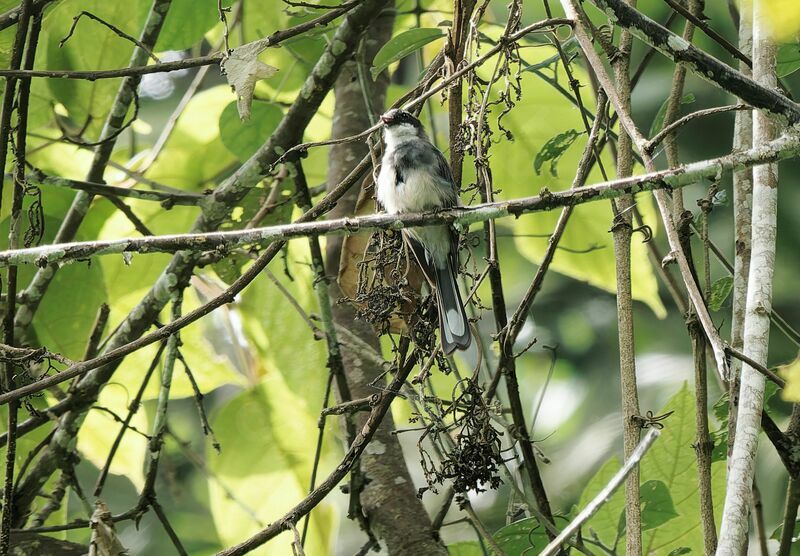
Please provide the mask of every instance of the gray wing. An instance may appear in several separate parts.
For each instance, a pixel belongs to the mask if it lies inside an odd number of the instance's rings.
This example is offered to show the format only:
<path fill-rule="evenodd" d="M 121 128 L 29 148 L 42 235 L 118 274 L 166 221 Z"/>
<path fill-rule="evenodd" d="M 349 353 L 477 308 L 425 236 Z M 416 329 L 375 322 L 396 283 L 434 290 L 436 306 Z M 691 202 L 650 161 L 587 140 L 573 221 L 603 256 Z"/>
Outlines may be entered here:
<path fill-rule="evenodd" d="M 432 148 L 435 158 L 435 166 L 438 177 L 449 186 L 449 190 L 452 194 L 452 196 L 448 196 L 447 201 L 450 203 L 444 206 L 450 207 L 459 205 L 459 201 L 456 184 L 454 182 L 450 166 L 440 150 L 434 147 Z"/>

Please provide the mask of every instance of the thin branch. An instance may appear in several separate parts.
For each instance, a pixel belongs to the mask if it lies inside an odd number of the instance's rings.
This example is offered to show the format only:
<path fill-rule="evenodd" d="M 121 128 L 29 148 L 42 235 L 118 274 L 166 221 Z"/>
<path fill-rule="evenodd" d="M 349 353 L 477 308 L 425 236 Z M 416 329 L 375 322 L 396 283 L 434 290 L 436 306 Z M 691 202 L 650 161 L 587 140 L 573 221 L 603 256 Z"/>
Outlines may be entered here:
<path fill-rule="evenodd" d="M 745 354 L 729 346 L 725 348 L 726 353 L 739 360 L 745 363 L 783 389 L 786 387 L 786 381 L 775 373 Z"/>
<path fill-rule="evenodd" d="M 109 29 L 120 37 L 131 42 L 146 52 L 151 59 L 158 64 L 161 61 L 155 55 L 150 48 L 139 40 L 123 31 L 117 27 L 90 12 L 84 10 L 73 17 L 73 21 L 67 34 L 59 43 L 59 48 L 63 47 L 66 43 L 73 35 L 77 25 L 81 17 L 85 16 L 90 19 L 96 21 Z"/>
<path fill-rule="evenodd" d="M 123 197 L 141 200 L 158 202 L 167 208 L 178 205 L 187 206 L 199 206 L 208 195 L 187 192 L 177 193 L 170 193 L 159 191 L 147 191 L 115 186 L 99 183 L 95 183 L 50 176 L 35 171 L 28 179 L 29 183 L 44 186 L 68 188 L 106 197 Z"/>
<path fill-rule="evenodd" d="M 12 198 L 8 230 L 8 246 L 11 250 L 17 247 L 20 239 L 21 217 L 25 189 L 26 173 L 25 161 L 31 80 L 23 78 L 20 82 L 16 101 L 17 117 L 15 130 L 16 136 Z M 10 547 L 10 533 L 13 517 L 12 509 L 17 502 L 14 480 L 16 457 L 16 442 L 19 402 L 14 401 L 8 407 L 7 420 L 8 442 L 5 458 L 5 474 L 3 486 L 3 513 L 0 519 L 0 554 L 6 555 Z M 42 13 L 32 9 L 32 0 L 23 0 L 20 24 L 16 31 L 11 57 L 12 67 L 22 66 L 27 69 L 33 67 L 42 21 Z M 17 340 L 13 324 L 16 305 L 18 270 L 17 266 L 9 266 L 6 282 L 7 303 L 3 317 L 3 342 L 12 347 Z M 7 361 L 2 367 L 3 372 L 0 381 L 3 390 L 13 390 L 16 384 L 16 370 L 14 364 Z M 3 103 L 1 140 L 8 141 L 11 135 L 10 130 L 12 104 L 7 97 Z M 15 88 L 14 79 L 7 79 L 5 95 L 13 97 Z M 5 167 L 7 151 L 4 143 L 0 163 Z M 24 58 L 22 49 L 27 37 L 27 46 Z M 29 21 L 31 26 L 28 34 Z"/>
<path fill-rule="evenodd" d="M 455 224 L 465 227 L 472 223 L 564 207 L 646 191 L 681 188 L 705 178 L 713 178 L 723 172 L 744 166 L 765 164 L 794 156 L 800 151 L 800 137 L 785 135 L 777 139 L 752 149 L 671 169 L 601 183 L 574 190 L 555 192 L 544 191 L 540 195 L 439 211 L 432 213 L 409 213 L 401 215 L 380 214 L 315 222 L 302 222 L 236 231 L 181 234 L 69 243 L 0 252 L 0 266 L 25 263 L 42 265 L 48 263 L 68 261 L 98 255 L 131 252 L 175 252 L 185 250 L 199 252 L 255 244 L 268 244 L 277 241 L 312 235 L 343 234 L 354 233 L 370 229 L 398 229 L 444 224 Z"/>
<path fill-rule="evenodd" d="M 613 476 L 609 482 L 561 532 L 556 539 L 551 542 L 540 552 L 540 556 L 551 556 L 557 553 L 561 546 L 580 530 L 581 526 L 585 523 L 610 499 L 613 494 L 624 482 L 629 473 L 638 466 L 643 457 L 660 434 L 657 429 L 653 428 L 645 436 L 622 468 Z"/>
<path fill-rule="evenodd" d="M 664 0 L 675 12 L 679 13 L 690 22 L 727 51 L 734 57 L 748 66 L 752 68 L 752 62 L 750 58 L 707 24 L 705 20 L 686 9 L 679 1 L 673 0 Z"/>
<path fill-rule="evenodd" d="M 744 104 L 739 104 L 735 105 L 729 105 L 699 110 L 682 117 L 667 125 L 645 144 L 645 150 L 652 153 L 656 146 L 664 140 L 668 136 L 674 133 L 677 129 L 694 120 L 708 116 L 732 111 L 747 110 L 752 110 L 752 107 Z"/>

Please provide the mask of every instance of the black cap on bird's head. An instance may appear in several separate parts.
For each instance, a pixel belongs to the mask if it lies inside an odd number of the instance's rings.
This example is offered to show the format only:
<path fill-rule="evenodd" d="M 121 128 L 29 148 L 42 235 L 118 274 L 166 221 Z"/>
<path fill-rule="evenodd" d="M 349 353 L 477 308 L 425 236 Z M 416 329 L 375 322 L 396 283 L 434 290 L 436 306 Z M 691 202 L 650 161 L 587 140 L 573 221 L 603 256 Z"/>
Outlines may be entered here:
<path fill-rule="evenodd" d="M 413 115 L 409 112 L 405 110 L 395 108 L 387 111 L 381 117 L 381 121 L 388 127 L 405 124 L 411 125 L 418 129 L 422 128 L 421 122 Z"/>

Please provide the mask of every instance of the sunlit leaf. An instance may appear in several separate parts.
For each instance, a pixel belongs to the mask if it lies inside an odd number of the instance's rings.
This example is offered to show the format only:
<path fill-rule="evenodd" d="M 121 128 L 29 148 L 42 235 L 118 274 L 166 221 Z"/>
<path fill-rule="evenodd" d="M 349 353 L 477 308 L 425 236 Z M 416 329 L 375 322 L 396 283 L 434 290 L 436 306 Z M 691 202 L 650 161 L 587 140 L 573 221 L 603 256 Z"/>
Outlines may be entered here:
<path fill-rule="evenodd" d="M 145 0 L 133 0 L 117 2 L 109 2 L 105 0 L 65 0 L 53 4 L 49 12 L 41 34 L 39 54 L 36 65 L 44 69 L 79 70 L 112 69 L 127 67 L 133 50 L 133 44 L 100 24 L 87 18 L 82 18 L 71 38 L 61 48 L 59 43 L 67 34 L 75 16 L 83 10 L 88 11 L 135 37 L 139 36 L 148 10 L 153 2 Z M 85 137 L 89 140 L 96 139 L 119 87 L 119 80 L 110 79 L 93 81 L 68 79 L 47 79 L 47 83 L 54 97 L 66 107 L 70 117 L 79 129 L 88 124 Z"/>
<path fill-rule="evenodd" d="M 374 80 L 385 69 L 391 64 L 405 57 L 426 45 L 436 40 L 444 37 L 444 31 L 439 28 L 419 28 L 406 31 L 394 37 L 383 46 L 375 56 L 373 61 L 373 65 L 370 71 Z"/>
<path fill-rule="evenodd" d="M 325 341 L 313 341 L 309 324 L 296 308 L 288 301 L 287 294 L 298 304 L 305 315 L 318 313 L 316 298 L 312 288 L 313 278 L 309 266 L 310 257 L 306 242 L 290 242 L 285 261 L 289 275 L 281 269 L 282 262 L 278 260 L 271 266 L 274 278 L 279 281 L 285 292 L 281 291 L 268 276 L 262 273 L 242 294 L 238 306 L 245 324 L 244 330 L 250 343 L 256 350 L 262 363 L 262 371 L 280 372 L 291 391 L 302 395 L 313 408 L 321 403 L 327 370 Z M 297 348 L 297 338 L 305 338 L 303 349 Z M 318 320 L 315 326 L 322 326 Z"/>
<path fill-rule="evenodd" d="M 798 33 L 800 33 L 800 5 L 794 0 L 763 0 L 764 7 L 773 37 L 777 41 L 789 41 L 797 38 Z M 745 0 L 745 5 L 749 5 L 753 0 Z"/>
<path fill-rule="evenodd" d="M 787 383 L 785 388 L 782 391 L 782 398 L 787 401 L 800 401 L 800 357 L 790 363 L 783 366 L 778 369 L 779 374 L 785 379 Z"/>
<path fill-rule="evenodd" d="M 191 99 L 158 159 L 147 174 L 149 178 L 169 186 L 192 191 L 209 189 L 216 185 L 216 181 L 226 168 L 232 168 L 237 159 L 224 146 L 219 136 L 219 119 L 224 109 L 234 98 L 229 88 L 223 84 L 203 91 Z"/>
<path fill-rule="evenodd" d="M 212 425 L 222 446 L 220 455 L 208 449 L 208 464 L 216 479 L 209 481 L 209 504 L 220 539 L 225 546 L 238 542 L 280 517 L 307 494 L 317 429 L 316 420 L 309 411 L 304 400 L 290 391 L 279 374 L 272 372 L 262 383 L 230 399 L 214 416 Z M 305 549 L 307 554 L 326 554 L 335 522 L 332 508 L 325 503 L 315 508 Z M 280 536 L 269 544 L 269 554 L 291 555 L 291 532 Z"/>
<path fill-rule="evenodd" d="M 569 188 L 587 139 L 585 134 L 576 138 L 573 146 L 564 152 L 559 163 L 559 177 L 544 173 L 538 177 L 531 162 L 514 162 L 534 155 L 555 135 L 567 129 L 583 130 L 583 123 L 579 112 L 548 84 L 529 71 L 521 75 L 522 98 L 503 119 L 501 124 L 511 132 L 514 141 L 498 140 L 489 150 L 494 187 L 500 190 L 498 200 L 519 198 L 538 194 L 544 188 L 556 192 Z M 565 249 L 558 249 L 550 269 L 610 292 L 616 292 L 616 276 L 612 237 L 610 231 L 614 216 L 609 202 L 583 204 L 575 208 L 559 245 Z M 549 236 L 555 227 L 560 210 L 525 215 L 515 220 L 498 221 L 499 225 L 511 233 L 499 238 L 499 242 L 513 241 L 518 252 L 538 265 L 546 250 Z M 667 313 L 658 294 L 658 285 L 648 257 L 647 246 L 641 242 L 642 235 L 635 234 L 632 244 L 633 298 L 644 302 L 660 317 Z M 659 221 L 649 195 L 641 194 L 636 197 L 637 205 L 646 224 L 656 230 Z M 475 178 L 473 160 L 467 157 L 463 184 L 471 183 Z M 587 180 L 587 185 L 604 180 L 596 164 Z M 545 58 L 554 54 L 555 48 L 535 48 L 535 56 Z M 602 158 L 606 171 L 613 168 L 613 162 L 604 150 Z M 588 81 L 588 76 L 575 66 L 575 77 L 583 83 Z M 489 118 L 497 140 L 499 134 L 494 125 L 498 116 L 494 111 Z"/>
<path fill-rule="evenodd" d="M 99 469 L 105 465 L 110 450 L 120 429 L 121 424 L 115 421 L 111 413 L 99 409 L 92 409 L 87 413 L 86 418 L 79 431 L 77 447 L 82 456 Z M 144 462 L 147 451 L 148 439 L 128 429 L 123 441 L 118 448 L 110 468 L 111 473 L 127 477 L 138 489 L 144 485 Z M 97 406 L 108 409 L 123 418 L 127 415 L 130 401 L 137 388 L 134 381 L 113 383 L 101 390 Z M 129 423 L 139 431 L 149 435 L 147 415 L 141 407 Z M 152 382 L 158 384 L 158 373 L 155 373 Z M 140 381 L 145 372 L 141 372 Z"/>

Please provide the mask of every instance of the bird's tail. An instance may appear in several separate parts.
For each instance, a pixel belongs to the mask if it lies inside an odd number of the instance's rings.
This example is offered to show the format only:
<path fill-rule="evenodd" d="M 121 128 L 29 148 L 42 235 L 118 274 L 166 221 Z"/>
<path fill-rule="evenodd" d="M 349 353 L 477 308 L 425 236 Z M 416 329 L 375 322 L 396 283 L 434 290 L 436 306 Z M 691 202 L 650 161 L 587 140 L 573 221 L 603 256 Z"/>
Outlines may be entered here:
<path fill-rule="evenodd" d="M 448 256 L 446 266 L 440 268 L 436 265 L 432 265 L 435 269 L 436 294 L 439 312 L 440 332 L 443 351 L 445 355 L 449 355 L 456 349 L 465 349 L 471 344 L 471 336 L 467 317 L 456 282 L 454 269 Z"/>

